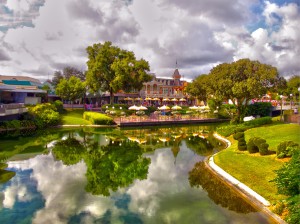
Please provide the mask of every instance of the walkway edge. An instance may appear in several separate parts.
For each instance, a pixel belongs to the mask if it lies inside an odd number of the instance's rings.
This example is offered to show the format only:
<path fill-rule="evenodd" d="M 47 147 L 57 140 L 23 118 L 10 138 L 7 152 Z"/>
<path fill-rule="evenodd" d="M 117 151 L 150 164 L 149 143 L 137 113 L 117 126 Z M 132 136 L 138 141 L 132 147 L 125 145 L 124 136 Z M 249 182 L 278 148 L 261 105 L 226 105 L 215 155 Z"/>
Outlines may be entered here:
<path fill-rule="evenodd" d="M 275 222 L 281 224 L 288 224 L 276 214 L 271 211 L 268 207 L 270 206 L 270 202 L 265 199 L 260 195 L 251 189 L 247 186 L 236 179 L 226 172 L 221 168 L 215 164 L 213 159 L 214 155 L 209 158 L 209 159 L 205 161 L 205 163 L 209 169 L 213 172 L 222 179 L 230 186 L 232 187 L 238 192 L 245 198 L 247 198 L 252 205 L 258 208 L 268 216 Z M 225 138 L 216 133 L 214 133 L 214 137 L 226 143 L 226 147 L 227 149 L 230 145 L 231 147 L 231 142 Z"/>
<path fill-rule="evenodd" d="M 267 206 L 267 207 L 271 205 L 270 202 L 254 191 L 243 183 L 238 180 L 225 171 L 217 165 L 214 162 L 214 156 L 211 156 L 208 163 L 211 168 L 217 173 L 223 177 L 228 181 L 232 183 L 233 185 L 237 186 L 240 190 L 244 191 L 251 196 L 257 200 L 265 206 Z M 214 137 L 222 141 L 226 142 L 227 146 L 225 147 L 227 148 L 232 145 L 230 141 L 215 133 L 214 132 Z"/>

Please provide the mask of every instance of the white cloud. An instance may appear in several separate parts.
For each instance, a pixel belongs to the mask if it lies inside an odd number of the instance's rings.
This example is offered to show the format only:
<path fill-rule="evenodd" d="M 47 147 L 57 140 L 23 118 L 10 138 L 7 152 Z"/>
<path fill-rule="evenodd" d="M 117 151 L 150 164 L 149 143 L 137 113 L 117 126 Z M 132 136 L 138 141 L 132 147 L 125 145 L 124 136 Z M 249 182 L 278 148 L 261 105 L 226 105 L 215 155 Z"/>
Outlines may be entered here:
<path fill-rule="evenodd" d="M 0 29 L 5 26 L 0 33 L 0 73 L 9 75 L 20 74 L 34 76 L 41 79 L 53 74 L 55 70 L 59 70 L 68 65 L 76 67 L 82 70 L 86 69 L 87 58 L 85 48 L 94 43 L 103 42 L 108 40 L 121 47 L 135 52 L 138 58 L 142 57 L 149 61 L 152 71 L 156 72 L 158 76 L 171 77 L 177 60 L 181 74 L 187 78 L 191 78 L 199 74 L 209 72 L 210 68 L 218 63 L 227 62 L 243 57 L 247 57 L 278 67 L 282 75 L 289 75 L 294 72 L 299 73 L 300 69 L 296 58 L 300 56 L 298 23 L 300 14 L 299 5 L 290 3 L 280 6 L 275 3 L 264 2 L 262 15 L 256 15 L 250 8 L 259 1 L 239 1 L 210 0 L 202 1 L 190 0 L 186 1 L 154 0 L 136 1 L 80 0 L 30 0 L 13 0 L 2 3 L 14 14 L 5 13 L 5 18 L 0 15 Z M 265 21 L 265 26 L 257 26 L 251 34 L 246 28 L 249 24 L 258 19 Z M 24 22 L 31 24 L 24 26 Z"/>

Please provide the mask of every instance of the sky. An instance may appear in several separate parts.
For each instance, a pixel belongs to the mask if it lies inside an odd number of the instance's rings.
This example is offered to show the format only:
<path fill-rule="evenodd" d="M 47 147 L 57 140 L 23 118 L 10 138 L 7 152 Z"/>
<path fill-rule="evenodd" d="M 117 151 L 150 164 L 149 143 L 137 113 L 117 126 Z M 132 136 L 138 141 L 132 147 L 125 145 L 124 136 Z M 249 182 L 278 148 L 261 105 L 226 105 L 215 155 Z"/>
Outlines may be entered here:
<path fill-rule="evenodd" d="M 0 0 L 0 75 L 20 75 L 33 77 L 42 80 L 51 79 L 55 71 L 61 70 L 65 67 L 71 66 L 83 71 L 87 69 L 87 57 L 86 48 L 96 43 L 102 43 L 109 41 L 123 49 L 133 51 L 138 59 L 142 58 L 148 61 L 152 72 L 158 77 L 171 78 L 175 68 L 178 68 L 183 79 L 191 80 L 201 74 L 208 74 L 213 67 L 222 63 L 230 63 L 242 58 L 247 58 L 277 67 L 280 75 L 288 78 L 294 75 L 300 75 L 300 0 L 169 0 Z"/>

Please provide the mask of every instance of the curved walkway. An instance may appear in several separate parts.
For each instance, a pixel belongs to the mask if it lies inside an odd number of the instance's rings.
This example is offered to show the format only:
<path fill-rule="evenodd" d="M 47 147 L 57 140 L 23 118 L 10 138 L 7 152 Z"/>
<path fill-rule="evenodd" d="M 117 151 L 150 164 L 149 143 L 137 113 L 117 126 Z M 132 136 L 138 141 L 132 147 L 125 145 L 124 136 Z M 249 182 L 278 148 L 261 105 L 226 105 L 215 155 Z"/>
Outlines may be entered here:
<path fill-rule="evenodd" d="M 275 223 L 285 224 L 286 222 L 267 208 L 271 205 L 269 201 L 268 201 L 260 195 L 247 186 L 236 179 L 214 163 L 213 155 L 206 161 L 206 165 L 217 175 L 231 186 L 233 187 L 244 197 L 253 205 L 258 208 L 270 217 L 272 218 Z M 226 148 L 230 147 L 231 146 L 231 142 L 225 138 L 215 133 L 214 137 L 226 143 Z"/>

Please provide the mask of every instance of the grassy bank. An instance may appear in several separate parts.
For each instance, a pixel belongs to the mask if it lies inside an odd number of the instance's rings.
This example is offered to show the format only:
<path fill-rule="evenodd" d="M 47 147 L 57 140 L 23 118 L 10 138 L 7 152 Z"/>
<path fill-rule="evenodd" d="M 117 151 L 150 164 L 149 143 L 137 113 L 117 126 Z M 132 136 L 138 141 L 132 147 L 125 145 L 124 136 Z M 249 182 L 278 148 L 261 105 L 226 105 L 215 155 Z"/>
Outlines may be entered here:
<path fill-rule="evenodd" d="M 70 110 L 72 109 L 67 109 L 65 113 L 63 114 L 62 115 L 62 125 L 89 125 L 92 123 L 88 121 L 83 119 L 83 114 L 84 110 L 82 109 L 76 109 Z"/>
<path fill-rule="evenodd" d="M 233 140 L 232 136 L 228 139 L 233 143 L 231 147 L 221 152 L 214 157 L 216 164 L 242 182 L 264 197 L 272 203 L 274 203 L 285 196 L 277 194 L 277 189 L 274 183 L 269 181 L 275 178 L 274 170 L 278 170 L 286 160 L 277 159 L 275 154 L 266 156 L 260 156 L 259 153 L 251 154 L 247 152 L 242 152 L 237 149 L 237 141 Z M 256 136 L 266 139 L 268 144 L 270 145 L 269 149 L 276 150 L 278 144 L 283 141 L 290 140 L 294 141 L 300 144 L 299 134 L 300 132 L 300 126 L 296 124 L 280 124 L 276 125 L 273 125 L 255 128 L 245 131 L 245 137 L 246 141 L 250 138 Z"/>

